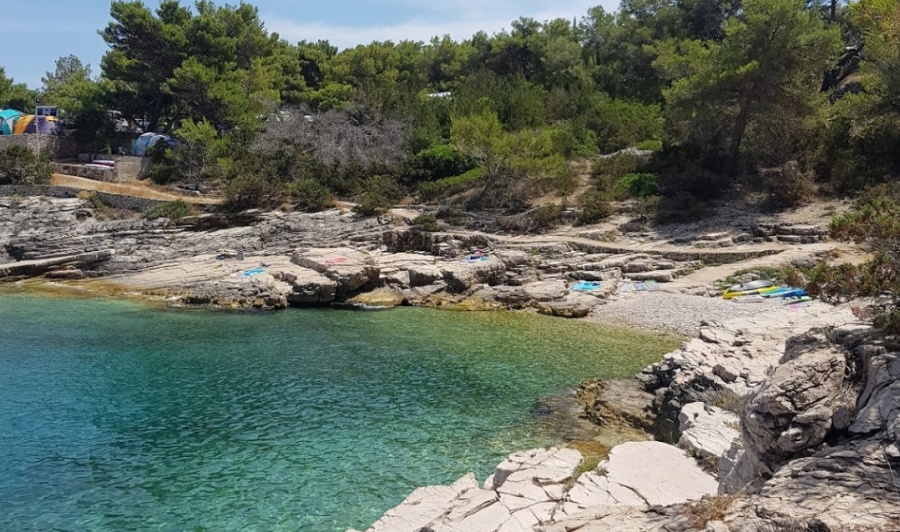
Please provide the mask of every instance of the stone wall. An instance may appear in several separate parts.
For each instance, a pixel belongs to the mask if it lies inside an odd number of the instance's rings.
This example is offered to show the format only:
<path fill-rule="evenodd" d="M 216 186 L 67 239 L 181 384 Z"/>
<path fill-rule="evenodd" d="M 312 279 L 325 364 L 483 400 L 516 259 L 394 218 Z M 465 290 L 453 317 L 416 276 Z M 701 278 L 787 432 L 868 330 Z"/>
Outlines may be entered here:
<path fill-rule="evenodd" d="M 117 169 L 112 167 L 104 168 L 88 167 L 80 164 L 58 163 L 52 164 L 54 173 L 58 173 L 100 181 L 111 182 L 115 182 L 119 181 L 117 174 Z"/>
<path fill-rule="evenodd" d="M 44 196 L 58 198 L 77 198 L 81 190 L 74 188 L 68 187 L 33 185 L 5 185 L 0 187 L 0 197 L 21 196 Z M 101 192 L 88 192 L 97 195 L 104 204 L 112 208 L 136 211 L 145 211 L 153 207 L 167 202 L 162 200 L 158 200 Z"/>
<path fill-rule="evenodd" d="M 140 157 L 121 155 L 114 155 L 87 153 L 82 153 L 77 156 L 81 163 L 90 163 L 97 160 L 115 161 L 116 181 L 123 182 L 131 181 L 148 177 L 151 167 L 151 159 L 148 157 Z"/>
<path fill-rule="evenodd" d="M 67 137 L 47 136 L 43 135 L 39 137 L 30 135 L 4 135 L 0 136 L 0 151 L 10 146 L 24 146 L 36 151 L 37 145 L 37 139 L 40 138 L 40 147 L 41 153 L 51 153 L 54 159 L 58 159 L 71 158 L 77 156 L 77 146 L 75 140 Z"/>

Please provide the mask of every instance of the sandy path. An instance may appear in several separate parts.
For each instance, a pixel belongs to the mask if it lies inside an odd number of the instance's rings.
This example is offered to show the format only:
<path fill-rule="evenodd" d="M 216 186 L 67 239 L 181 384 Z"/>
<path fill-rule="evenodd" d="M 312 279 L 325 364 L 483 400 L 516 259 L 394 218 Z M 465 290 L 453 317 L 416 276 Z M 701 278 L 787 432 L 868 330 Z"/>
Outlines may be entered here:
<path fill-rule="evenodd" d="M 161 190 L 140 182 L 134 182 L 130 184 L 104 182 L 62 174 L 53 174 L 50 185 L 68 187 L 91 191 L 96 191 L 166 201 L 182 200 L 188 203 L 199 204 L 216 204 L 221 203 L 221 199 L 217 198 L 183 195 Z"/>

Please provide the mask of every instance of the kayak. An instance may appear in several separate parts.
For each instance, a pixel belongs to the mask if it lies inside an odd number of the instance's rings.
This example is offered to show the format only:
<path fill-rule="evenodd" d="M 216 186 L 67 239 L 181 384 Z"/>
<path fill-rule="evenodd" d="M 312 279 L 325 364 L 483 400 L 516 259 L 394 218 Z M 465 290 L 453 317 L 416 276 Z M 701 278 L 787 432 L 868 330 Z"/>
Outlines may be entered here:
<path fill-rule="evenodd" d="M 764 293 L 762 297 L 768 298 L 779 297 L 789 292 L 795 291 L 799 289 L 795 287 L 782 286 L 771 292 Z"/>
<path fill-rule="evenodd" d="M 783 299 L 792 298 L 796 298 L 805 297 L 809 295 L 805 289 L 799 288 L 795 288 L 795 289 L 785 292 L 780 295 Z"/>
<path fill-rule="evenodd" d="M 758 295 L 748 295 L 746 296 L 742 296 L 731 298 L 731 301 L 735 303 L 761 303 L 765 301 L 764 296 Z"/>
<path fill-rule="evenodd" d="M 727 300 L 737 297 L 751 295 L 759 295 L 771 292 L 778 289 L 774 282 L 761 280 L 732 286 L 723 293 L 723 298 Z"/>

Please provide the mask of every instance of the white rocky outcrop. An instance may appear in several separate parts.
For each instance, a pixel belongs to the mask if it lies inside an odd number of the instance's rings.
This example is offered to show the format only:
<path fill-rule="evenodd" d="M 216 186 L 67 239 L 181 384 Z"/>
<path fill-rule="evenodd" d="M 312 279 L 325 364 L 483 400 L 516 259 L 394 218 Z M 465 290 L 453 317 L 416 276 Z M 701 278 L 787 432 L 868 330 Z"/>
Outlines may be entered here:
<path fill-rule="evenodd" d="M 367 532 L 418 532 L 423 529 L 438 532 L 524 532 L 533 530 L 536 525 L 551 521 L 555 511 L 565 495 L 565 485 L 582 459 L 580 452 L 570 449 L 536 449 L 512 454 L 496 468 L 495 473 L 487 479 L 483 488 L 478 486 L 474 476 L 469 474 L 450 486 L 434 486 L 417 489 L 399 505 L 386 513 L 383 517 L 369 528 Z"/>
<path fill-rule="evenodd" d="M 356 249 L 348 248 L 310 248 L 297 250 L 293 255 L 291 261 L 299 266 L 318 272 L 335 282 L 337 287 L 337 297 L 341 298 L 368 285 L 373 285 L 379 279 L 380 271 L 371 255 Z"/>
<path fill-rule="evenodd" d="M 704 403 L 697 402 L 688 404 L 683 407 L 679 415 L 679 427 L 681 434 L 678 446 L 696 457 L 718 461 L 729 449 L 735 440 L 741 438 L 738 429 L 740 421 L 736 414 Z"/>
<path fill-rule="evenodd" d="M 435 486 L 417 489 L 402 503 L 384 515 L 366 532 L 420 532 L 426 530 L 437 532 L 528 532 L 540 527 L 596 515 L 598 507 L 619 507 L 614 511 L 606 511 L 605 516 L 642 516 L 649 506 L 679 504 L 715 493 L 718 483 L 680 449 L 660 442 L 632 442 L 615 447 L 607 459 L 593 471 L 582 474 L 569 490 L 574 470 L 582 461 L 581 453 L 571 449 L 539 449 L 515 453 L 502 462 L 480 488 L 471 473 L 450 486 Z"/>
<path fill-rule="evenodd" d="M 702 470 L 695 461 L 682 450 L 661 442 L 648 441 L 626 443 L 615 447 L 610 451 L 609 458 L 592 471 L 581 475 L 566 497 L 566 501 L 560 508 L 559 517 L 574 517 L 590 508 L 600 506 L 655 506 L 679 504 L 717 493 L 718 483 L 715 478 Z"/>

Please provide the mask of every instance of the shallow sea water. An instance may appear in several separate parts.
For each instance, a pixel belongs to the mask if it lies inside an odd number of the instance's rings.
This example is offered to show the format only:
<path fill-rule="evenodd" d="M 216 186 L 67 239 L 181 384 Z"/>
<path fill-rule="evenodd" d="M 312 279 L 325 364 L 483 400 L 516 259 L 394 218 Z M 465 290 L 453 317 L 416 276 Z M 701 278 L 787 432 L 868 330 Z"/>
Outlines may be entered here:
<path fill-rule="evenodd" d="M 347 527 L 365 528 L 417 486 L 451 482 L 472 470 L 481 482 L 510 451 L 557 442 L 530 414 L 536 400 L 593 377 L 629 377 L 674 346 L 673 338 L 537 316 L 511 313 L 462 313 L 403 308 L 380 312 L 295 310 L 273 313 L 238 313 L 162 310 L 128 302 L 0 295 L 0 530 L 172 530 L 344 531 Z"/>

